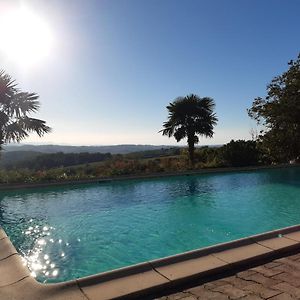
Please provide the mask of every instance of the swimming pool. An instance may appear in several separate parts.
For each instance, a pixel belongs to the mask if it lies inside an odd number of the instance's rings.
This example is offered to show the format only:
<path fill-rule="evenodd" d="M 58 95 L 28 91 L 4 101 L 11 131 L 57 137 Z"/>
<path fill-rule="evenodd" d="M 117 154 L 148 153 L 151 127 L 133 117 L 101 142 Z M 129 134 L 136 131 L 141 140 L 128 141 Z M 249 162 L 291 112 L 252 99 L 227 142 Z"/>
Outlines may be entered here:
<path fill-rule="evenodd" d="M 107 183 L 37 189 L 0 192 L 0 224 L 5 230 L 18 250 L 23 254 L 33 274 L 42 282 L 54 282 L 63 281 L 182 252 L 259 233 L 270 230 L 300 223 L 300 167 L 231 173 L 220 173 L 141 180 L 118 181 Z"/>

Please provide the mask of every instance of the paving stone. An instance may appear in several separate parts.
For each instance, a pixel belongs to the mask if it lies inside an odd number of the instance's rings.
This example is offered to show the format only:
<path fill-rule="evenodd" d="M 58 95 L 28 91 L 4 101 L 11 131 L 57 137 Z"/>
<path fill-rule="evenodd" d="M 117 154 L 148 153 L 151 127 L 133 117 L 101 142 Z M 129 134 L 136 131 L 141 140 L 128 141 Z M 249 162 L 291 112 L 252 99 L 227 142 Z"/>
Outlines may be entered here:
<path fill-rule="evenodd" d="M 287 265 L 292 267 L 293 268 L 298 270 L 299 272 L 300 270 L 300 262 L 296 260 L 293 260 L 289 258 L 285 263 Z"/>
<path fill-rule="evenodd" d="M 276 296 L 269 298 L 269 300 L 294 300 L 295 298 L 286 293 L 283 293 L 279 294 Z"/>
<path fill-rule="evenodd" d="M 88 300 L 80 290 L 75 282 L 70 282 L 64 285 L 60 284 L 51 284 L 43 285 L 34 280 L 31 276 L 24 279 L 8 286 L 2 287 L 0 289 L 0 299 L 3 300 Z"/>
<path fill-rule="evenodd" d="M 272 252 L 272 250 L 261 245 L 254 243 L 255 244 L 244 245 L 246 246 L 241 246 L 236 248 L 214 253 L 213 255 L 223 261 L 230 263 L 237 263 L 251 258 L 254 256 L 258 256 L 265 255 L 268 253 Z"/>
<path fill-rule="evenodd" d="M 228 283 L 227 281 L 223 280 L 217 280 L 215 281 L 209 282 L 204 284 L 203 286 L 208 289 L 212 289 L 219 286 L 227 285 Z"/>
<path fill-rule="evenodd" d="M 7 236 L 4 230 L 0 227 L 0 240 L 7 237 Z"/>
<path fill-rule="evenodd" d="M 201 286 L 197 286 L 186 290 L 186 292 L 190 293 L 194 295 L 202 295 L 202 294 L 207 292 L 207 289 L 205 289 L 204 285 L 199 285 Z"/>
<path fill-rule="evenodd" d="M 271 288 L 265 287 L 262 285 L 258 283 L 256 284 L 252 284 L 244 288 L 245 290 L 250 291 L 257 295 L 258 295 L 264 299 L 268 299 L 269 298 L 277 295 L 281 293 L 281 292 L 275 289 Z"/>
<path fill-rule="evenodd" d="M 168 297 L 168 300 L 170 299 L 171 300 L 175 300 L 184 299 L 186 300 L 186 298 L 191 296 L 191 294 L 189 293 L 183 292 L 179 292 L 181 293 L 177 293 L 172 295 Z"/>
<path fill-rule="evenodd" d="M 185 300 L 194 299 L 198 299 L 196 298 L 192 295 L 190 293 L 186 293 L 182 292 L 183 293 L 178 293 L 170 296 L 166 299 L 171 300 L 179 300 L 183 299 Z"/>
<path fill-rule="evenodd" d="M 280 283 L 280 281 L 272 278 L 267 277 L 261 274 L 253 274 L 253 275 L 248 277 L 247 279 L 250 280 L 254 281 L 263 285 L 267 287 L 273 286 L 274 285 Z"/>
<path fill-rule="evenodd" d="M 214 289 L 213 290 L 229 296 L 231 300 L 232 299 L 237 299 L 243 297 L 250 294 L 247 290 L 242 290 L 233 286 L 234 285 L 229 284 L 227 285 L 221 286 Z"/>
<path fill-rule="evenodd" d="M 182 298 L 180 299 L 187 300 L 197 300 L 198 298 L 194 296 L 187 296 L 189 297 Z"/>
<path fill-rule="evenodd" d="M 245 280 L 237 277 L 235 276 L 231 276 L 233 277 L 225 278 L 224 281 L 226 282 L 234 286 L 234 287 L 242 289 L 244 287 L 249 285 L 249 280 Z"/>
<path fill-rule="evenodd" d="M 30 273 L 26 265 L 18 254 L 14 254 L 14 255 L 8 257 L 0 261 L 0 287 L 6 286 L 17 282 L 24 278 L 29 276 L 31 274 Z"/>
<path fill-rule="evenodd" d="M 277 289 L 283 292 L 285 292 L 294 297 L 299 298 L 300 298 L 300 289 L 293 286 L 285 282 L 283 282 L 278 284 L 272 287 L 275 289 Z"/>
<path fill-rule="evenodd" d="M 268 299 L 269 300 L 283 300 L 300 299 L 300 253 L 290 257 L 286 257 L 269 262 L 266 264 L 243 271 L 237 273 L 237 274 L 202 284 L 184 291 L 193 294 L 193 296 L 187 295 L 182 298 L 177 298 L 181 300 L 204 299 L 214 299 L 218 300 L 229 299 L 254 300 Z M 170 298 L 172 295 L 165 299 L 158 299 L 161 300 L 175 300 L 175 298 Z"/>
<path fill-rule="evenodd" d="M 229 296 L 226 294 L 220 293 L 222 292 L 217 292 L 204 289 L 198 288 L 193 288 L 188 290 L 191 293 L 199 299 L 209 299 L 214 300 L 212 299 L 218 300 L 229 299 Z"/>
<path fill-rule="evenodd" d="M 289 233 L 290 234 L 285 234 L 284 237 L 297 241 L 300 241 L 300 233 L 298 230 L 297 232 Z"/>
<path fill-rule="evenodd" d="M 4 239 L 0 239 L 0 260 L 2 260 L 14 254 L 17 254 L 17 252 L 13 245 L 11 243 L 9 239 L 7 238 L 2 238 Z"/>
<path fill-rule="evenodd" d="M 289 283 L 290 284 L 296 287 L 299 287 L 300 285 L 300 274 L 296 276 L 288 273 L 283 272 L 273 277 L 274 279 Z"/>
<path fill-rule="evenodd" d="M 168 283 L 167 279 L 162 276 L 153 270 L 148 270 L 142 273 L 132 274 L 125 277 L 115 278 L 112 280 L 104 280 L 98 275 L 93 276 L 85 278 L 81 278 L 77 280 L 78 285 L 87 298 L 91 300 L 105 300 L 124 297 L 124 296 L 145 290 L 149 289 L 153 286 L 163 286 Z"/>
<path fill-rule="evenodd" d="M 275 237 L 277 238 L 273 238 L 261 241 L 257 241 L 257 243 L 266 247 L 276 250 L 282 249 L 290 247 L 299 243 L 298 241 L 293 240 L 283 237 Z"/>
<path fill-rule="evenodd" d="M 264 265 L 265 268 L 271 269 L 278 266 L 282 264 L 281 262 L 271 261 L 273 262 L 270 262 Z"/>
<path fill-rule="evenodd" d="M 300 260 L 300 253 L 297 254 L 293 255 L 292 255 L 287 258 L 290 260 L 297 260 L 295 261 Z"/>
<path fill-rule="evenodd" d="M 221 267 L 226 265 L 227 263 L 217 258 L 212 255 L 207 255 L 207 256 L 186 260 L 184 262 L 180 262 L 169 265 L 152 264 L 158 272 L 170 280 L 176 280 L 188 277 L 189 276 L 193 276 L 212 269 Z"/>
<path fill-rule="evenodd" d="M 199 297 L 196 299 L 203 300 L 207 300 L 205 299 L 212 300 L 225 300 L 232 299 L 227 296 L 227 295 L 215 293 L 210 293 L 210 294 L 204 297 Z"/>
<path fill-rule="evenodd" d="M 284 257 L 280 258 L 273 261 L 276 262 L 283 264 L 285 263 L 290 259 L 288 257 Z"/>
<path fill-rule="evenodd" d="M 294 265 L 285 263 L 286 264 L 283 264 L 279 266 L 274 268 L 274 269 L 283 271 L 283 272 L 287 273 L 291 276 L 295 276 L 295 277 L 299 276 L 300 272 L 300 269 L 296 268 Z"/>
<path fill-rule="evenodd" d="M 269 277 L 282 273 L 283 271 L 276 269 L 268 268 L 264 266 L 260 266 L 250 269 L 253 270 L 259 273 L 260 273 L 265 276 Z"/>
<path fill-rule="evenodd" d="M 257 295 L 252 294 L 254 295 L 249 295 L 240 299 L 244 300 L 260 300 L 264 299 Z"/>
<path fill-rule="evenodd" d="M 252 270 L 248 270 L 241 272 L 237 273 L 237 277 L 244 279 L 246 279 L 250 276 L 254 274 L 257 274 L 257 272 Z"/>
<path fill-rule="evenodd" d="M 290 273 L 295 272 L 294 268 L 290 266 L 287 264 L 282 264 L 278 266 L 273 268 L 274 270 L 278 270 L 284 272 Z"/>

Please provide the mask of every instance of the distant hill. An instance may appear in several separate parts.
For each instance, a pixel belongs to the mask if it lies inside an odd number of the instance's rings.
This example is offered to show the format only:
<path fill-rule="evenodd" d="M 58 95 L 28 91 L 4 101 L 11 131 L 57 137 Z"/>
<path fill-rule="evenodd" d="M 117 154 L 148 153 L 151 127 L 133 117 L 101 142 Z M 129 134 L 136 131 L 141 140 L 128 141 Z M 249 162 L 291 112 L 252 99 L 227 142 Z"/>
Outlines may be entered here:
<path fill-rule="evenodd" d="M 25 151 L 13 151 L 9 152 L 5 151 L 2 151 L 0 155 L 0 167 L 7 167 L 7 166 L 12 164 L 16 164 L 23 161 L 27 160 L 31 160 L 41 155 L 41 152 L 31 151 L 27 151 L 23 150 Z"/>
<path fill-rule="evenodd" d="M 93 153 L 101 153 L 122 154 L 126 154 L 134 152 L 153 150 L 164 149 L 172 147 L 173 146 L 167 146 L 163 145 L 159 146 L 153 145 L 139 145 L 130 144 L 126 145 L 122 145 L 102 146 L 75 146 L 53 145 L 7 145 L 3 147 L 3 152 L 22 151 L 30 151 L 44 153 L 55 153 L 59 152 L 68 153 L 80 153 L 84 152 Z"/>
<path fill-rule="evenodd" d="M 60 152 L 56 153 L 46 153 L 26 151 L 11 151 L 9 152 L 5 152 L 0 161 L 0 167 L 8 170 L 13 169 L 20 169 L 24 168 L 27 169 L 42 170 L 60 167 L 65 167 L 69 166 L 100 162 L 111 159 L 112 155 L 109 153 L 87 153 L 89 152 L 81 153 L 64 153 Z"/>
<path fill-rule="evenodd" d="M 119 154 L 131 156 L 127 158 L 132 158 L 136 159 L 141 158 L 149 158 L 155 156 L 166 156 L 177 153 L 179 154 L 179 147 L 143 145 L 128 145 L 106 146 L 73 146 L 51 145 L 6 145 L 0 155 L 0 168 L 12 169 L 13 168 L 46 169 L 62 166 L 76 165 L 85 163 L 98 162 L 110 159 L 114 155 Z"/>
<path fill-rule="evenodd" d="M 29 169 L 48 169 L 57 167 L 78 165 L 104 161 L 109 160 L 114 156 L 111 155 L 123 155 L 124 159 L 132 159 L 134 160 L 145 159 L 179 155 L 182 147 L 171 146 L 137 145 L 96 146 L 73 146 L 51 145 L 7 145 L 0 153 L 0 168 L 9 170 L 12 169 L 20 169 L 24 168 Z"/>

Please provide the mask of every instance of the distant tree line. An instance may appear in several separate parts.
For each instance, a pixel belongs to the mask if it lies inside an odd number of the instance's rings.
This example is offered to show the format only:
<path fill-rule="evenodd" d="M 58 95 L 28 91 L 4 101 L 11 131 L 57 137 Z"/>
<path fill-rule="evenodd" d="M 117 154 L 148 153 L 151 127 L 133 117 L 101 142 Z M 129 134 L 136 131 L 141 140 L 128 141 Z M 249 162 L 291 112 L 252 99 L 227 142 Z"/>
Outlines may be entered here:
<path fill-rule="evenodd" d="M 57 152 L 59 153 L 47 154 L 41 154 L 31 158 L 20 161 L 15 162 L 11 161 L 7 163 L 4 167 L 7 169 L 25 168 L 35 170 L 45 170 L 53 168 L 84 164 L 96 162 L 99 162 L 110 159 L 113 156 L 109 153 L 90 153 L 86 152 L 82 153 L 69 153 Z"/>
<path fill-rule="evenodd" d="M 178 155 L 180 154 L 181 148 L 179 147 L 172 147 L 170 148 L 163 148 L 159 149 L 142 151 L 134 152 L 124 155 L 124 157 L 134 159 L 144 159 L 148 158 L 161 157 Z"/>

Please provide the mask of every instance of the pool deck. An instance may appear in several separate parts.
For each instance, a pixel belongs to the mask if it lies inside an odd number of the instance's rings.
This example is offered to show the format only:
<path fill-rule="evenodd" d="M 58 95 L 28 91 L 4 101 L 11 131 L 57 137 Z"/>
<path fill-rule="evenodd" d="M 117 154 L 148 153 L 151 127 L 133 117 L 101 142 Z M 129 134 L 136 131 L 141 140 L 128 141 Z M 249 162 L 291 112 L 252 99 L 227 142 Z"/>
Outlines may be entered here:
<path fill-rule="evenodd" d="M 184 288 L 182 287 L 172 294 L 157 298 L 157 300 L 184 300 L 213 299 L 222 300 L 228 299 L 259 300 L 263 299 L 276 300 L 300 299 L 300 253 L 273 260 L 265 264 L 261 265 L 223 277 L 220 279 L 212 279 L 208 282 L 195 282 Z"/>
<path fill-rule="evenodd" d="M 257 235 L 242 239 L 147 262 L 124 268 L 87 277 L 56 284 L 40 284 L 32 277 L 26 265 L 2 229 L 0 229 L 0 300 L 37 300 L 41 299 L 58 300 L 70 299 L 74 300 L 141 299 L 182 299 L 186 300 L 203 299 L 300 299 L 300 225 L 298 225 Z"/>

